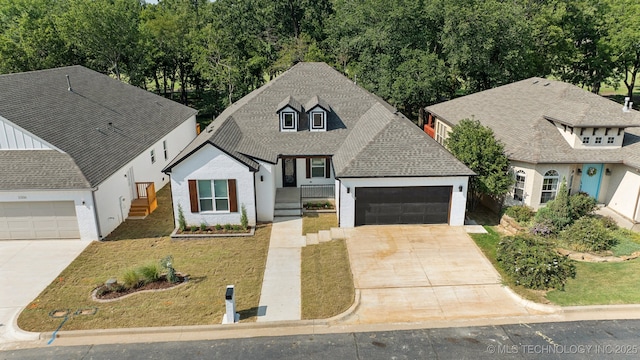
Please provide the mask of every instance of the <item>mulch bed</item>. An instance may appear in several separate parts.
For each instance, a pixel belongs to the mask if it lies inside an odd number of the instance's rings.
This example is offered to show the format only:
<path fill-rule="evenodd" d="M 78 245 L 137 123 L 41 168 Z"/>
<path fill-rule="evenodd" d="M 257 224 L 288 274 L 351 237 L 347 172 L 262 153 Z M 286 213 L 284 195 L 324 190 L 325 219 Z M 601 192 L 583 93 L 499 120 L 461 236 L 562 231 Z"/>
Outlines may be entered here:
<path fill-rule="evenodd" d="M 222 229 L 217 229 L 214 227 L 209 227 L 204 230 L 199 229 L 195 231 L 191 231 L 189 228 L 184 231 L 178 229 L 177 234 L 214 234 L 218 235 L 218 234 L 222 235 L 227 234 L 245 234 L 251 232 L 251 227 L 247 227 L 246 231 L 241 229 L 239 230 L 230 229 L 232 230 Z"/>
<path fill-rule="evenodd" d="M 187 276 L 177 275 L 178 281 L 174 283 L 169 282 L 163 274 L 159 280 L 154 282 L 145 284 L 141 286 L 128 289 L 121 288 L 116 285 L 112 285 L 113 290 L 109 290 L 106 285 L 102 285 L 95 290 L 95 298 L 102 300 L 107 300 L 116 299 L 137 292 L 169 289 L 177 286 L 185 282 L 188 278 Z M 108 290 L 101 294 L 103 288 Z"/>

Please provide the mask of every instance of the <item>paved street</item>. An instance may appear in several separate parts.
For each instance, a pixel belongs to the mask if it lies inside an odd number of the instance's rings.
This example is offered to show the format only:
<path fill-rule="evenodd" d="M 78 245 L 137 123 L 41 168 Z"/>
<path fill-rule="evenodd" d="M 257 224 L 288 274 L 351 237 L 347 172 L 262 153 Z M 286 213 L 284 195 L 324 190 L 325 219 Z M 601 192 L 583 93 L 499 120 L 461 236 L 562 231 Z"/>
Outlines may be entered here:
<path fill-rule="evenodd" d="M 507 325 L 399 331 L 265 337 L 208 341 L 175 342 L 65 347 L 47 347 L 25 350 L 6 351 L 0 354 L 0 359 L 178 359 L 376 359 L 564 359 L 638 359 L 640 320 L 623 320 L 619 321 L 596 321 Z"/>

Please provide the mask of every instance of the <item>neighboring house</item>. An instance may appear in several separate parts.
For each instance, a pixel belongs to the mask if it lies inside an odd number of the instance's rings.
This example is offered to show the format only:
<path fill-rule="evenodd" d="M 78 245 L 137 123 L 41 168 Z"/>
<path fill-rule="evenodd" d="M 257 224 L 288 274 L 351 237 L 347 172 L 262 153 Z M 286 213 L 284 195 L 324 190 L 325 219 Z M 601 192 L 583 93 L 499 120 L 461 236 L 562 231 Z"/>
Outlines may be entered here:
<path fill-rule="evenodd" d="M 498 139 L 503 142 L 512 167 L 516 183 L 505 204 L 526 204 L 536 209 L 555 197 L 560 183 L 564 178 L 571 193 L 582 191 L 634 222 L 640 221 L 640 130 L 640 113 L 627 104 L 624 106 L 570 84 L 539 78 L 525 80 L 427 107 L 430 128 L 424 129 L 442 143 L 453 126 L 463 119 L 474 119 L 491 128 Z"/>
<path fill-rule="evenodd" d="M 72 66 L 32 72 L 0 75 L 0 186 L 0 239 L 49 239 L 72 238 L 86 240 L 98 240 L 110 233 L 127 217 L 133 200 L 150 195 L 143 201 L 142 214 L 154 209 L 146 205 L 154 191 L 168 182 L 168 177 L 160 171 L 196 136 L 195 110 L 80 66 Z"/>
<path fill-rule="evenodd" d="M 424 223 L 463 225 L 464 220 L 468 177 L 474 173 L 390 105 L 360 87 L 325 63 L 299 63 L 273 80 L 228 107 L 164 169 L 171 175 L 172 193 L 176 220 L 180 205 L 188 225 L 240 224 L 241 208 L 245 206 L 251 226 L 258 221 L 273 221 L 276 215 L 300 215 L 301 198 L 320 196 L 335 201 L 340 227 L 350 227 L 367 224 Z"/>

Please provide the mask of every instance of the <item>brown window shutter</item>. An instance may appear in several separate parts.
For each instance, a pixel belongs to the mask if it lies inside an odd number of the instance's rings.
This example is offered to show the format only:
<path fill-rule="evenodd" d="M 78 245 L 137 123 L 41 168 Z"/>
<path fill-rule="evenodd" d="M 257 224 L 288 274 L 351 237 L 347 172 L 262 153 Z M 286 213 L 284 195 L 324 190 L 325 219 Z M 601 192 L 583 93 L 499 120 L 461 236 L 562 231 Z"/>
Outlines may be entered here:
<path fill-rule="evenodd" d="M 238 210 L 237 200 L 236 189 L 236 180 L 234 179 L 229 179 L 228 181 L 229 197 L 229 206 L 230 212 L 237 212 Z"/>
<path fill-rule="evenodd" d="M 198 195 L 197 190 L 197 180 L 188 180 L 189 193 L 191 212 L 194 213 L 198 213 L 199 211 Z"/>
<path fill-rule="evenodd" d="M 331 170 L 330 172 L 331 162 L 331 158 L 329 157 L 328 156 L 325 160 L 325 176 L 326 178 L 330 178 Z"/>
<path fill-rule="evenodd" d="M 311 158 L 306 158 L 306 178 L 311 178 Z"/>

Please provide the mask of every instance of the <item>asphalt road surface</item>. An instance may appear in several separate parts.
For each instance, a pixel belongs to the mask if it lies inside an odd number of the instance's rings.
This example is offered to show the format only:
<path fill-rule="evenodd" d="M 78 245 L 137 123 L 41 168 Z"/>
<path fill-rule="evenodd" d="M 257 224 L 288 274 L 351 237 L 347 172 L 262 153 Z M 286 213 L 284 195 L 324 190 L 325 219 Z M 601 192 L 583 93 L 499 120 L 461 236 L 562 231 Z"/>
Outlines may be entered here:
<path fill-rule="evenodd" d="M 310 335 L 203 341 L 127 344 L 65 347 L 47 347 L 1 352 L 0 359 L 180 359 L 319 359 L 323 360 L 340 359 L 562 359 L 640 359 L 640 320 L 623 320 L 619 321 L 593 321 L 493 326 L 400 331 Z"/>

